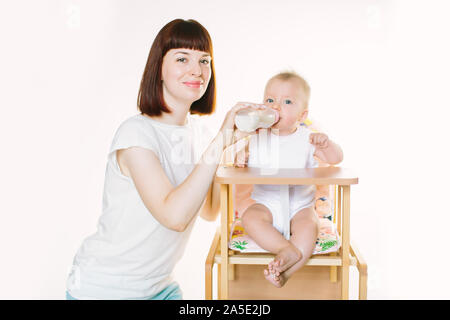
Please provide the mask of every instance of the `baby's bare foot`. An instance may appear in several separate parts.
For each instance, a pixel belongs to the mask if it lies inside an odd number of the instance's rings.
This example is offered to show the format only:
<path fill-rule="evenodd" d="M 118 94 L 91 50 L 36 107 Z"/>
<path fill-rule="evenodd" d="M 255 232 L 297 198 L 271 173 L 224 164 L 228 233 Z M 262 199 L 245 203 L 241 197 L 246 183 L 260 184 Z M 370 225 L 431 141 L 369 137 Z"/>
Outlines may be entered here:
<path fill-rule="evenodd" d="M 267 280 L 275 286 L 275 287 L 280 288 L 284 285 L 284 281 L 282 279 L 281 275 L 278 275 L 278 276 L 272 273 L 267 269 L 264 270 L 264 275 L 266 279 Z"/>
<path fill-rule="evenodd" d="M 294 245 L 289 245 L 281 250 L 275 257 L 274 260 L 269 263 L 269 270 L 275 272 L 270 272 L 279 276 L 281 274 L 292 266 L 301 259 L 302 259 L 302 255 L 301 251 L 297 249 Z"/>
<path fill-rule="evenodd" d="M 268 265 L 268 269 L 269 273 L 273 274 L 274 275 L 279 276 L 280 274 L 279 270 L 278 272 L 279 265 L 279 261 L 275 260 L 270 261 Z"/>
<path fill-rule="evenodd" d="M 285 275 L 283 274 L 276 275 L 269 272 L 269 270 L 265 269 L 264 271 L 264 275 L 266 279 L 267 280 L 275 286 L 275 287 L 280 288 L 285 285 L 285 284 L 287 281 L 287 279 Z"/>

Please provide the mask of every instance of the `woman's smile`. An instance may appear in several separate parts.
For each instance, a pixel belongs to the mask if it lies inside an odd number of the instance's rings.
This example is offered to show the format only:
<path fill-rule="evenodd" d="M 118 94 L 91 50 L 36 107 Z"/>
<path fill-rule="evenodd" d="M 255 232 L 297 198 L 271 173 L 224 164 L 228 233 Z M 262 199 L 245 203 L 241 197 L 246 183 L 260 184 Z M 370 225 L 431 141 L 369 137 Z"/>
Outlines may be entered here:
<path fill-rule="evenodd" d="M 201 81 L 186 81 L 182 83 L 189 87 L 194 88 L 200 88 L 202 86 L 203 82 Z"/>

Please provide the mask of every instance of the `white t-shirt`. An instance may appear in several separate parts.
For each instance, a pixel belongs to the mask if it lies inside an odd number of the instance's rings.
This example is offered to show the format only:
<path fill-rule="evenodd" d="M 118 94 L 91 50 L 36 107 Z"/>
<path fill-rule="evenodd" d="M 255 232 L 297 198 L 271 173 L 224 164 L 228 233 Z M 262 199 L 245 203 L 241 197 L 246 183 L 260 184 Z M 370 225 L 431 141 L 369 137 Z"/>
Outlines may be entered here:
<path fill-rule="evenodd" d="M 309 143 L 309 137 L 312 131 L 304 126 L 300 124 L 294 133 L 284 136 L 275 135 L 269 130 L 260 130 L 259 134 L 251 136 L 249 143 L 249 152 L 248 167 L 261 168 L 261 175 L 266 170 L 267 174 L 274 174 L 277 168 L 309 168 L 318 167 L 318 163 L 314 157 L 315 147 Z M 289 185 L 289 199 L 291 207 L 300 207 L 304 204 L 309 204 L 314 198 L 316 187 L 313 185 Z M 258 200 L 261 199 L 280 201 L 280 185 L 258 184 L 253 186 L 252 199 Z"/>
<path fill-rule="evenodd" d="M 201 125 L 198 116 L 188 114 L 187 123 L 183 126 L 165 124 L 139 114 L 124 121 L 117 130 L 108 155 L 103 196 L 103 209 L 97 227 L 97 232 L 84 240 L 74 259 L 72 271 L 67 280 L 67 291 L 76 299 L 136 299 L 153 296 L 163 290 L 172 282 L 171 273 L 177 261 L 181 258 L 195 219 L 190 224 L 184 232 L 173 231 L 160 224 L 145 206 L 137 191 L 131 178 L 122 174 L 116 160 L 116 151 L 134 146 L 150 149 L 157 155 L 168 178 L 175 187 L 182 183 L 191 172 L 201 156 L 211 135 L 205 126 Z"/>

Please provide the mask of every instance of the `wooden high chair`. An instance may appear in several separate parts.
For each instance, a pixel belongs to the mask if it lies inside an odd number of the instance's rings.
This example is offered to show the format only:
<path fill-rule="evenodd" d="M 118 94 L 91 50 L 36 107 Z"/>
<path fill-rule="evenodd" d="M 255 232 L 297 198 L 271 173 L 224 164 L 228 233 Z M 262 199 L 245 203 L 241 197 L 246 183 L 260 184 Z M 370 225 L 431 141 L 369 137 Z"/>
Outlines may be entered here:
<path fill-rule="evenodd" d="M 257 270 L 257 277 L 240 285 L 244 278 L 255 273 L 255 271 L 242 269 L 242 277 L 238 276 L 236 266 L 254 268 L 258 265 L 267 265 L 275 257 L 271 253 L 243 253 L 229 250 L 230 229 L 234 214 L 233 195 L 233 185 L 238 184 L 324 185 L 334 185 L 336 190 L 334 210 L 334 218 L 341 241 L 340 251 L 324 255 L 313 255 L 304 267 L 295 273 L 285 286 L 289 285 L 296 274 L 309 267 L 307 274 L 317 280 L 320 275 L 313 275 L 313 269 L 318 270 L 317 266 L 322 266 L 322 279 L 323 277 L 323 268 L 329 267 L 329 280 L 323 281 L 319 287 L 315 284 L 310 284 L 310 289 L 306 285 L 296 286 L 294 292 L 307 291 L 312 288 L 319 294 L 314 298 L 323 299 L 349 299 L 349 266 L 356 266 L 359 273 L 359 299 L 367 299 L 367 265 L 354 245 L 350 243 L 350 186 L 358 183 L 358 178 L 348 169 L 337 167 L 325 167 L 301 169 L 280 169 L 274 174 L 261 173 L 259 168 L 238 168 L 222 166 L 217 170 L 215 181 L 221 185 L 220 194 L 221 218 L 220 225 L 212 242 L 205 264 L 205 299 L 212 299 L 212 286 L 213 282 L 212 273 L 213 265 L 218 264 L 218 299 L 236 299 L 236 295 L 229 295 L 229 285 L 237 288 L 234 292 L 248 291 L 248 296 L 241 296 L 237 299 L 266 299 L 277 299 L 277 295 L 284 287 L 280 289 L 274 287 L 265 280 L 262 274 L 262 269 Z M 298 295 L 293 296 L 289 292 L 288 295 L 280 298 L 299 299 Z M 273 294 L 269 296 L 261 295 L 262 291 L 269 291 Z M 303 283 L 312 283 L 309 280 Z M 311 299 L 307 295 L 305 299 Z"/>

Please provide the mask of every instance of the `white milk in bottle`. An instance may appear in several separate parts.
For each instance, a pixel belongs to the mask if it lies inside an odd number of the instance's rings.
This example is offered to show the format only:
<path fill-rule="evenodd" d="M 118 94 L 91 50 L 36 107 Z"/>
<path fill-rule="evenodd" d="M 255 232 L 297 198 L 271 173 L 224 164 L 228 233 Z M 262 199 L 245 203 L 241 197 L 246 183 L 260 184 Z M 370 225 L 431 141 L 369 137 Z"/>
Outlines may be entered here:
<path fill-rule="evenodd" d="M 279 120 L 279 116 L 278 112 L 270 108 L 267 108 L 262 110 L 258 110 L 250 108 L 240 110 L 235 117 L 235 123 L 237 127 L 240 131 L 247 132 L 252 132 L 259 128 L 269 128 Z"/>

